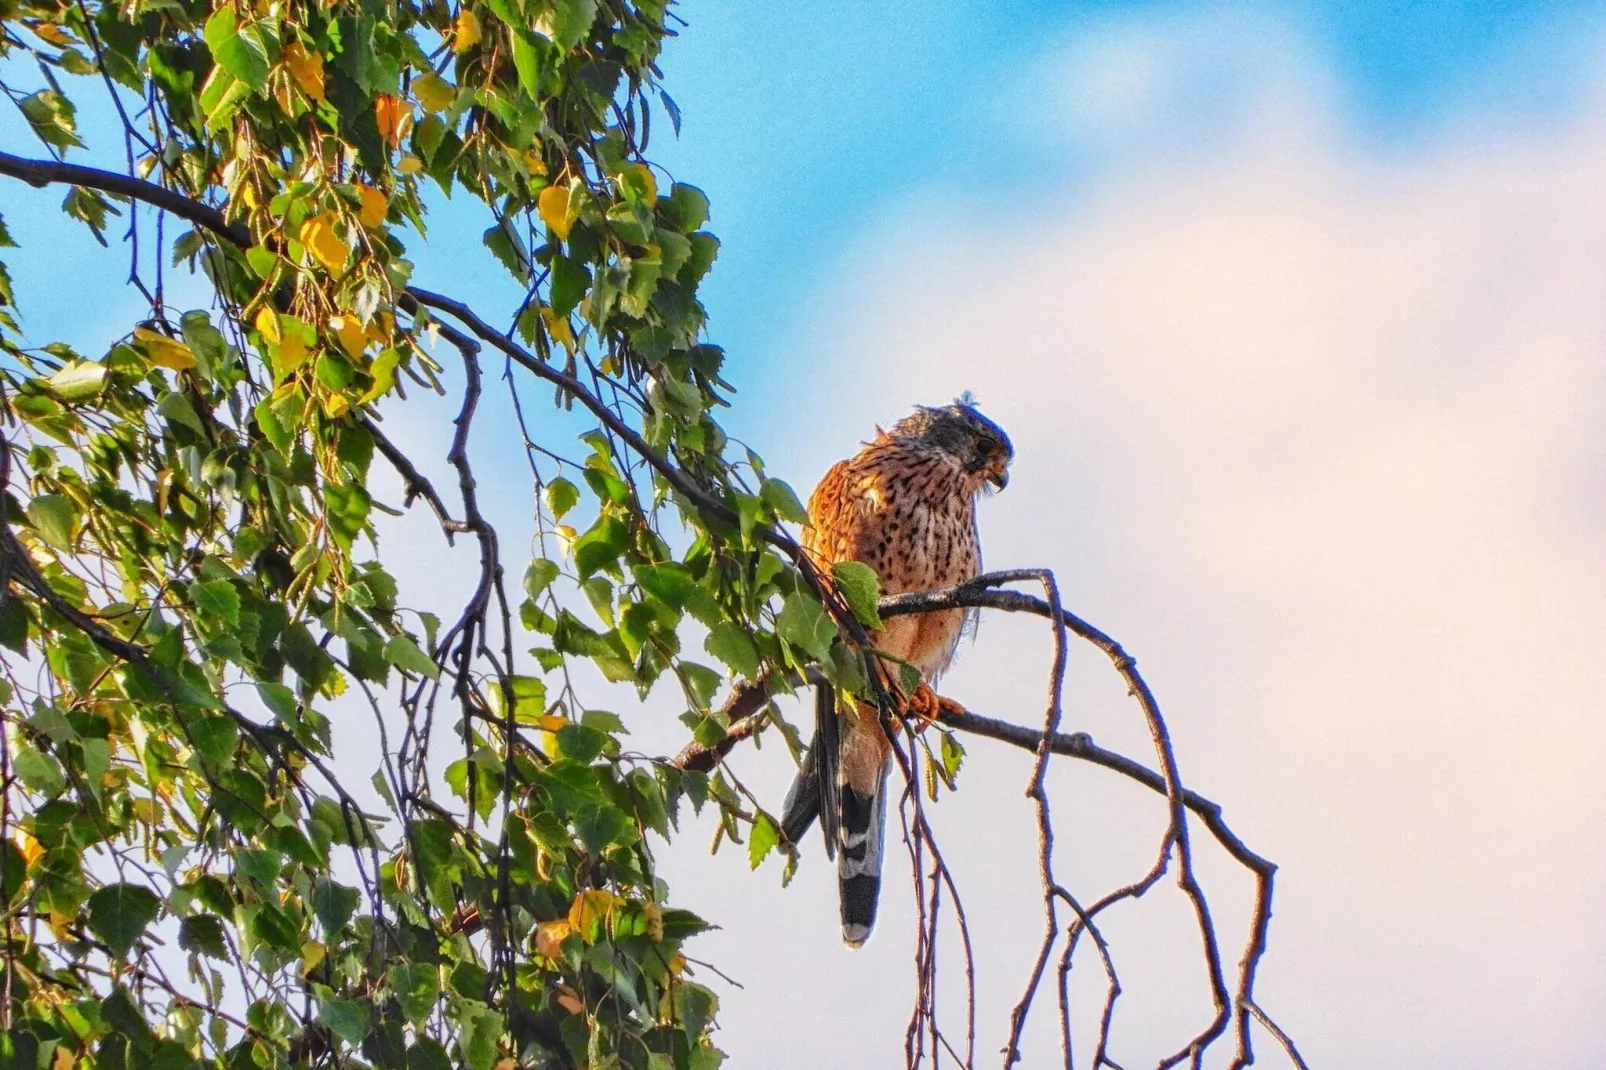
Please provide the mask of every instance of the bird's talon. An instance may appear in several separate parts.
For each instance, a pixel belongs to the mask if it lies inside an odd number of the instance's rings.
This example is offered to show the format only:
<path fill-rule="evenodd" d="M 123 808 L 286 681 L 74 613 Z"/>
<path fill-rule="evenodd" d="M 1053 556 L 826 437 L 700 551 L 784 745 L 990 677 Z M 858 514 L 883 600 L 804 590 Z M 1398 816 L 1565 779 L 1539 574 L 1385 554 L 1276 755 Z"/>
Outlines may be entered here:
<path fill-rule="evenodd" d="M 922 731 L 945 716 L 965 712 L 964 707 L 954 700 L 937 694 L 927 683 L 922 682 L 913 694 L 906 701 L 903 713 L 915 720 L 915 731 Z"/>

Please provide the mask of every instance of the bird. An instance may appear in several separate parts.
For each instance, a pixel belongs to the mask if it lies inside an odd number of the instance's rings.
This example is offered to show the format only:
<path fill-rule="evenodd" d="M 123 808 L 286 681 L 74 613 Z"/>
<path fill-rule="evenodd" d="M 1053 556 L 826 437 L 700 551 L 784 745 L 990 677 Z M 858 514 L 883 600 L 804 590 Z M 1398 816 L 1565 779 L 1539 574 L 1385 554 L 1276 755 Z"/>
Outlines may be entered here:
<path fill-rule="evenodd" d="M 1014 448 L 1004 430 L 979 412 L 968 394 L 949 406 L 921 407 L 864 445 L 855 455 L 832 466 L 810 496 L 802 542 L 805 553 L 827 575 L 834 564 L 857 560 L 875 570 L 883 596 L 956 586 L 980 574 L 982 559 L 975 504 L 982 493 L 1005 488 Z M 818 815 L 829 856 L 837 861 L 842 938 L 849 947 L 861 947 L 873 928 L 880 890 L 890 745 L 876 705 L 858 700 L 839 702 L 830 684 L 816 685 L 815 733 L 783 806 L 782 831 L 795 846 Z M 904 698 L 904 709 L 934 718 L 940 701 L 930 687 L 952 661 L 966 623 L 965 609 L 891 617 L 869 636 L 875 647 L 918 668 L 922 681 L 915 694 Z M 896 679 L 900 666 L 891 662 L 891 675 Z"/>

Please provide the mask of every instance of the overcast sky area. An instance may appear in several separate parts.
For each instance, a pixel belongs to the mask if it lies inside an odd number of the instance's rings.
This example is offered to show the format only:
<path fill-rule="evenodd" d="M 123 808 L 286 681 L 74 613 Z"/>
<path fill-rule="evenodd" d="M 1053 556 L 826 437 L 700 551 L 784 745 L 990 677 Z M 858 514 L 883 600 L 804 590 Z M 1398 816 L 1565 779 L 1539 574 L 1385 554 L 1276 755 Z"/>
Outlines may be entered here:
<path fill-rule="evenodd" d="M 1282 868 L 1258 998 L 1318 1068 L 1599 1067 L 1606 1059 L 1606 285 L 1606 21 L 1581 5 L 1500 3 L 1229 5 L 826 2 L 785 5 L 689 0 L 661 66 L 686 122 L 679 141 L 655 123 L 652 158 L 709 193 L 723 251 L 703 294 L 739 396 L 727 424 L 802 492 L 876 427 L 970 388 L 1016 443 L 1011 486 L 981 506 L 988 567 L 1054 567 L 1069 608 L 1115 635 L 1135 657 L 1169 718 L 1185 784 L 1222 803 L 1235 831 Z M 898 1066 L 913 992 L 913 912 L 907 859 L 893 842 L 880 924 L 861 951 L 839 945 L 833 872 L 812 837 L 798 878 L 783 892 L 775 860 L 749 874 L 743 850 L 704 854 L 713 826 L 693 823 L 659 858 L 675 900 L 724 926 L 691 948 L 745 986 L 723 985 L 720 1042 L 738 1068 Z M 1027 754 L 977 739 L 953 795 L 932 810 L 975 930 L 984 1063 L 1001 1045 L 1041 930 Z M 1126 1066 L 1150 1065 L 1207 1022 L 1211 1010 L 1183 900 L 1169 883 L 1104 924 L 1125 985 L 1112 1055 Z M 7 250 L 29 330 L 100 351 L 138 306 L 138 294 L 113 292 L 127 267 L 52 224 L 60 193 L 0 189 L 0 210 L 25 250 Z M 1165 818 L 1155 798 L 1096 768 L 1054 763 L 1060 878 L 1085 901 L 1143 873 Z M 941 689 L 980 712 L 1026 724 L 1041 721 L 1051 647 L 1032 621 L 987 617 Z M 426 245 L 413 243 L 423 285 L 476 294 L 494 322 L 519 296 L 478 244 L 483 220 L 442 204 Z M 1099 656 L 1076 653 L 1064 727 L 1149 759 L 1138 711 Z M 1232 968 L 1242 943 L 1250 883 L 1196 838 Z M 442 554 L 424 519 L 396 536 L 421 549 L 407 588 L 425 598 L 475 569 L 472 547 Z M 778 742 L 732 758 L 745 783 L 780 806 L 792 763 Z M 65 309 L 24 267 L 43 242 L 95 303 Z M 643 752 L 672 752 L 685 735 L 669 707 L 630 725 Z M 515 453 L 493 498 L 513 530 L 527 523 L 527 483 Z M 1053 1065 L 1059 1055 L 1050 991 L 1029 1034 L 1025 1067 Z M 1079 1027 L 1097 1011 L 1103 976 L 1091 956 L 1074 969 Z M 395 417 L 425 449 L 449 432 L 427 406 Z M 491 402 L 481 425 L 492 438 L 506 408 Z M 1263 1033 L 1258 1066 L 1284 1065 Z M 7 116 L 0 145 L 25 145 Z"/>

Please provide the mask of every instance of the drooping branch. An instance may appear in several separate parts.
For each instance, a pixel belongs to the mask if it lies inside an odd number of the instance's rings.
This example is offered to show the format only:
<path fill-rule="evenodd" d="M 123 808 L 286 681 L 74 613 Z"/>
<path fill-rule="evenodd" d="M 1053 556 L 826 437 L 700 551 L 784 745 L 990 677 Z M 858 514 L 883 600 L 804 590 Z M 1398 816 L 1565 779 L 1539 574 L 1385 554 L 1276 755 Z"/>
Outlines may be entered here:
<path fill-rule="evenodd" d="M 1188 832 L 1184 814 L 1192 812 L 1227 853 L 1256 877 L 1252 925 L 1230 1006 L 1236 1009 L 1237 1050 L 1230 1066 L 1238 1070 L 1253 1061 L 1249 1024 L 1259 1020 L 1299 1066 L 1303 1066 L 1296 1047 L 1252 999 L 1255 974 L 1267 945 L 1276 865 L 1254 851 L 1228 826 L 1219 803 L 1182 786 L 1158 703 L 1132 658 L 1114 638 L 1076 615 L 1028 593 L 997 589 L 1007 583 L 1039 580 L 1037 570 L 991 573 L 956 587 L 882 598 L 878 608 L 882 617 L 972 608 L 1028 613 L 1050 619 L 1104 651 L 1143 709 L 1161 761 L 1161 771 L 1097 744 L 1085 731 L 1069 734 L 1032 728 L 967 710 L 941 709 L 938 719 L 949 728 L 1002 741 L 1040 755 L 1055 754 L 1091 763 L 1132 780 L 1167 798 L 1172 815 L 1156 864 L 1145 877 L 1111 893 L 1084 910 L 1056 885 L 1052 891 L 1077 911 L 1072 936 L 1087 929 L 1096 914 L 1121 899 L 1140 897 L 1165 871 L 1170 851 L 1179 852 L 1179 881 L 1199 915 L 1208 955 L 1217 958 L 1211 986 L 1219 976 L 1219 956 L 1212 922 L 1193 874 L 1191 856 L 1180 849 Z M 726 736 L 713 745 L 691 744 L 670 762 L 680 768 L 707 770 L 718 764 L 738 743 L 760 730 L 772 687 L 762 682 L 738 685 L 723 707 L 731 721 Z M 1219 991 L 1216 1018 L 1179 1053 L 1182 1059 L 1197 1057 L 1225 1028 L 1227 995 Z M 1116 1065 L 1104 1056 L 1113 999 L 1120 991 L 1113 980 L 1097 1057 L 1102 1065 Z M 1175 1054 L 1160 1063 L 1163 1068 L 1181 1061 Z"/>

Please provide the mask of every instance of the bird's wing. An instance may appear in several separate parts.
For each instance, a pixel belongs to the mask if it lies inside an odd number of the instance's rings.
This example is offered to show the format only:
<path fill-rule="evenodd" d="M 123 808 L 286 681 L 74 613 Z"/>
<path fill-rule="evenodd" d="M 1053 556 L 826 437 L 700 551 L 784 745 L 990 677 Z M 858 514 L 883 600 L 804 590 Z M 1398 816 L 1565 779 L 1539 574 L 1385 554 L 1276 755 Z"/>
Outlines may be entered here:
<path fill-rule="evenodd" d="M 782 824 L 783 832 L 791 843 L 798 844 L 818 815 L 820 818 L 829 858 L 835 856 L 840 811 L 838 781 L 839 752 L 840 742 L 834 690 L 829 684 L 822 683 L 816 687 L 816 723 L 813 738 L 784 804 Z"/>

